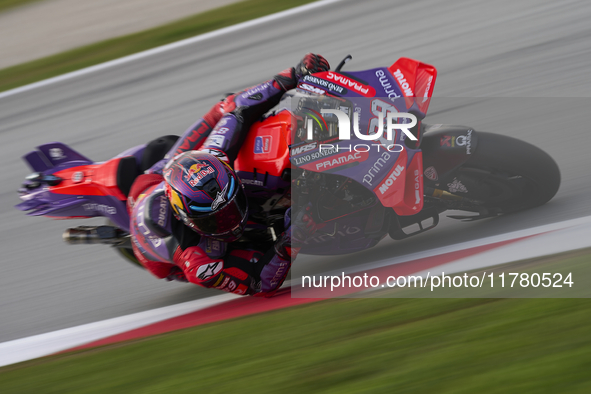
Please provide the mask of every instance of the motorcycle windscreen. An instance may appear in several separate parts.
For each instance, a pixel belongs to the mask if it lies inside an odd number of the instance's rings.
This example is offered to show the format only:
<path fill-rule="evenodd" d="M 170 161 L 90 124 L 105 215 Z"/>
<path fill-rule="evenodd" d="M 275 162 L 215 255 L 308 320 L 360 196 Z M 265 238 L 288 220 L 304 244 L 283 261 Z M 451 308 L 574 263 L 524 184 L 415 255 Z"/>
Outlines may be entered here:
<path fill-rule="evenodd" d="M 367 190 L 369 195 L 378 200 L 383 206 L 394 208 L 399 215 L 408 215 L 417 212 L 422 208 L 422 163 L 420 150 L 416 148 L 420 143 L 419 120 L 415 114 L 407 112 L 407 101 L 403 98 L 376 97 L 368 98 L 364 97 L 344 98 L 326 96 L 311 96 L 304 94 L 292 96 L 291 109 L 297 121 L 297 126 L 292 129 L 291 161 L 292 165 L 302 171 L 336 175 L 353 182 Z"/>

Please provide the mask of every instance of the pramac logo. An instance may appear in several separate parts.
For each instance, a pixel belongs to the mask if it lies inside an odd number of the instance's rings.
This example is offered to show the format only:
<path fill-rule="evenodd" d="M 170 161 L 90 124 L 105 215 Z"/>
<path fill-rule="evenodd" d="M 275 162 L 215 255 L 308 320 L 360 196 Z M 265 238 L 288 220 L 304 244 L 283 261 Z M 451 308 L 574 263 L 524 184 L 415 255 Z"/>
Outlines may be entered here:
<path fill-rule="evenodd" d="M 375 89 L 371 86 L 361 82 L 352 78 L 339 73 L 329 71 L 327 72 L 317 73 L 313 75 L 326 79 L 343 87 L 350 89 L 363 96 L 368 97 L 375 97 Z"/>

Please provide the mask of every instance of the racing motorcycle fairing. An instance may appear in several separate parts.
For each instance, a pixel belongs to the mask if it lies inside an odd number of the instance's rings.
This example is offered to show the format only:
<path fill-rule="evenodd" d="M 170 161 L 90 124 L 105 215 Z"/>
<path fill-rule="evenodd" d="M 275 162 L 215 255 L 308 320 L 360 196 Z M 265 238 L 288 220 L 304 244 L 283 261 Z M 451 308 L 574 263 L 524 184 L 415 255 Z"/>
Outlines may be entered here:
<path fill-rule="evenodd" d="M 434 66 L 404 57 L 399 59 L 392 65 L 388 69 L 391 76 L 395 78 L 399 86 L 407 104 L 408 112 L 414 113 L 423 118 L 427 113 L 434 87 L 437 75 L 437 71 Z"/>
<path fill-rule="evenodd" d="M 58 142 L 54 142 L 41 145 L 35 150 L 26 154 L 23 158 L 35 172 L 43 172 L 57 167 L 61 167 L 76 163 L 75 165 L 92 163 L 92 161 L 72 149 L 66 145 Z"/>
<path fill-rule="evenodd" d="M 385 97 L 393 102 L 397 99 L 404 97 L 406 112 L 411 112 L 422 118 L 426 115 L 436 80 L 437 72 L 434 66 L 405 57 L 399 59 L 388 68 L 377 68 L 363 71 L 349 72 L 341 72 L 329 71 L 317 73 L 304 77 L 297 88 L 316 94 L 326 94 L 341 97 L 363 97 L 367 98 L 380 97 Z"/>
<path fill-rule="evenodd" d="M 383 206 L 393 208 L 398 215 L 411 215 L 421 210 L 423 202 L 422 170 L 421 149 L 414 149 L 407 143 L 408 137 L 400 130 L 394 130 L 390 141 L 385 132 L 374 140 L 362 140 L 355 134 L 346 140 L 339 139 L 336 123 L 332 121 L 330 116 L 326 116 L 323 123 L 316 121 L 313 141 L 302 139 L 301 127 L 297 129 L 292 139 L 299 142 L 291 146 L 291 162 L 293 166 L 313 172 L 335 174 L 354 180 L 377 196 Z M 303 96 L 297 106 L 298 110 L 294 111 L 295 115 L 303 118 L 303 125 L 311 118 L 320 119 L 316 114 L 328 106 L 350 114 L 358 114 L 360 133 L 367 135 L 374 135 L 379 124 L 379 115 L 404 111 L 405 100 L 398 98 L 393 103 L 384 98 L 352 98 L 348 100 L 323 97 L 312 100 Z M 318 109 L 313 107 L 318 101 Z M 292 100 L 298 100 L 296 95 Z"/>
<path fill-rule="evenodd" d="M 15 207 L 32 216 L 45 216 L 57 219 L 84 218 L 103 216 L 108 218 L 126 232 L 129 228 L 129 218 L 126 208 L 126 195 L 133 180 L 138 174 L 135 156 L 117 157 L 103 163 L 95 163 L 62 143 L 49 143 L 41 146 L 23 157 L 36 173 L 30 175 L 19 191 L 22 202 Z M 127 151 L 132 155 L 143 150 L 141 146 Z"/>
<path fill-rule="evenodd" d="M 276 213 L 278 222 L 283 222 L 283 213 L 291 204 L 289 193 L 291 178 L 291 173 L 289 157 L 290 153 L 289 148 L 293 119 L 292 115 L 286 108 L 253 124 L 249 131 L 234 163 L 234 169 L 243 184 L 247 197 L 254 202 L 249 209 L 250 215 L 256 217 Z M 262 212 L 255 212 L 255 207 L 262 207 Z"/>
<path fill-rule="evenodd" d="M 283 177 L 285 169 L 289 168 L 289 152 L 288 145 L 291 143 L 290 138 L 293 119 L 291 113 L 287 110 L 281 110 L 273 115 L 255 123 L 251 127 L 240 150 L 234 163 L 234 167 L 235 171 L 255 174 L 255 179 L 258 179 L 256 175 L 279 177 Z"/>
<path fill-rule="evenodd" d="M 383 136 L 371 142 L 359 139 L 352 135 L 350 140 L 339 140 L 334 132 L 328 134 L 328 138 L 303 141 L 296 136 L 292 137 L 292 165 L 311 171 L 333 173 L 353 179 L 373 192 L 385 207 L 392 207 L 398 215 L 414 215 L 423 208 L 423 176 L 420 127 L 413 130 L 418 142 L 409 141 L 399 129 L 390 142 Z M 323 101 L 322 96 L 334 96 L 342 99 L 332 107 L 345 112 L 352 118 L 352 113 L 357 113 L 362 126 L 367 124 L 367 130 L 360 130 L 361 134 L 370 135 L 374 133 L 378 114 L 402 112 L 412 113 L 420 119 L 426 115 L 436 79 L 436 67 L 408 58 L 401 58 L 389 67 L 353 72 L 326 71 L 307 76 L 298 86 L 298 90 L 317 96 L 317 100 Z M 306 103 L 299 108 L 319 123 L 322 103 L 316 109 Z M 356 150 L 350 147 L 368 147 L 367 143 L 379 149 Z M 326 121 L 331 117 L 325 115 L 322 120 L 327 131 L 332 127 Z M 401 147 L 393 150 L 385 147 Z"/>
<path fill-rule="evenodd" d="M 379 221 L 373 220 L 375 215 L 371 215 L 372 211 L 380 209 L 379 204 L 375 206 L 340 218 L 327 224 L 322 230 L 317 232 L 314 236 L 306 240 L 302 249 L 302 253 L 317 255 L 331 255 L 352 253 L 370 248 L 376 245 L 387 234 L 389 222 L 387 216 L 384 211 L 379 211 L 382 213 Z M 377 221 L 380 225 L 378 229 L 374 229 Z M 375 235 L 372 235 L 372 229 Z"/>
<path fill-rule="evenodd" d="M 471 128 L 465 126 L 443 125 L 426 125 L 424 128 L 424 137 L 421 146 L 423 153 L 425 154 L 423 163 L 426 186 L 433 187 L 437 187 L 441 184 L 452 180 L 456 169 L 466 162 L 477 149 L 478 139 L 478 134 Z"/>

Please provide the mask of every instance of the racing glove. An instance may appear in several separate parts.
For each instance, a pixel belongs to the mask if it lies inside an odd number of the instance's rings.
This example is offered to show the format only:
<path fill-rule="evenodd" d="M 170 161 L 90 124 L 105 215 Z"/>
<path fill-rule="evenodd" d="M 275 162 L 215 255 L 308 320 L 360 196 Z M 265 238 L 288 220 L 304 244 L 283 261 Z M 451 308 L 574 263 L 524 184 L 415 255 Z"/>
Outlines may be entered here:
<path fill-rule="evenodd" d="M 285 91 L 295 88 L 300 80 L 307 75 L 318 72 L 327 71 L 331 68 L 328 62 L 323 56 L 317 54 L 309 53 L 300 61 L 296 67 L 287 69 L 283 71 L 274 77 L 274 83 L 279 86 L 275 86 Z"/>
<path fill-rule="evenodd" d="M 296 247 L 300 247 L 307 239 L 313 236 L 322 225 L 317 224 L 314 219 L 312 213 L 312 205 L 310 203 L 299 209 L 295 218 L 291 223 L 291 238 Z"/>
<path fill-rule="evenodd" d="M 256 293 L 255 280 L 247 273 L 236 267 L 229 267 L 224 258 L 212 258 L 207 255 L 205 251 L 198 246 L 193 246 L 183 250 L 179 246 L 174 254 L 173 259 L 174 263 L 181 268 L 185 276 L 189 282 L 208 288 L 214 288 L 228 292 L 243 295 Z"/>

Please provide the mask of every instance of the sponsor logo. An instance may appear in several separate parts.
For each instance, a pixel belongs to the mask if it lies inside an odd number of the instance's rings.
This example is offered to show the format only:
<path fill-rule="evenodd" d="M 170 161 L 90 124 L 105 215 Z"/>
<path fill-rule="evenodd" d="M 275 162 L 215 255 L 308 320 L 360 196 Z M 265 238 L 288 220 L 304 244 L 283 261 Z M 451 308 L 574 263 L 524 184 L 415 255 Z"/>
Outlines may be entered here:
<path fill-rule="evenodd" d="M 263 97 L 262 93 L 258 92 L 260 93 L 257 93 L 248 97 L 249 100 L 260 101 Z"/>
<path fill-rule="evenodd" d="M 226 183 L 226 184 L 222 191 L 221 192 L 217 192 L 217 194 L 213 202 L 212 201 L 211 209 L 214 211 L 223 203 L 227 201 L 226 198 L 226 194 L 228 187 L 229 183 Z"/>
<path fill-rule="evenodd" d="M 306 75 L 303 79 L 304 81 L 312 83 L 316 85 L 319 85 L 328 89 L 333 92 L 335 92 L 341 94 L 346 94 L 348 90 L 336 84 L 331 82 L 314 76 L 308 75 Z"/>
<path fill-rule="evenodd" d="M 319 152 L 315 152 L 299 157 L 292 159 L 296 165 L 302 165 L 321 158 L 335 154 L 339 152 L 338 146 L 329 145 L 328 144 L 329 148 L 322 148 Z"/>
<path fill-rule="evenodd" d="M 449 136 L 443 135 L 445 136 L 440 137 L 440 146 L 443 147 L 451 147 L 455 146 L 455 137 Z M 452 140 L 453 137 L 453 142 Z"/>
<path fill-rule="evenodd" d="M 212 133 L 213 134 L 226 134 L 229 130 L 229 128 L 225 127 L 218 127 L 220 128 L 216 128 Z"/>
<path fill-rule="evenodd" d="M 50 149 L 49 150 L 49 154 L 52 159 L 56 160 L 60 160 L 65 158 L 65 157 L 61 148 L 52 148 Z"/>
<path fill-rule="evenodd" d="M 207 140 L 206 143 L 207 145 L 215 147 L 219 147 L 222 148 L 225 141 L 225 137 L 222 135 L 210 135 Z"/>
<path fill-rule="evenodd" d="M 220 261 L 216 262 L 213 262 L 206 265 L 201 265 L 198 269 L 196 273 L 197 278 L 204 281 L 217 275 L 221 271 L 223 267 L 223 263 Z"/>
<path fill-rule="evenodd" d="M 255 154 L 259 154 L 268 153 L 269 152 L 271 148 L 272 136 L 257 136 L 255 139 L 254 152 Z"/>
<path fill-rule="evenodd" d="M 104 214 L 114 215 L 118 212 L 117 211 L 115 207 L 103 204 L 89 203 L 87 203 L 82 205 L 83 209 L 86 211 L 91 211 L 98 212 Z"/>
<path fill-rule="evenodd" d="M 376 74 L 380 83 L 384 89 L 384 91 L 390 99 L 391 101 L 395 101 L 396 98 L 402 97 L 398 94 L 396 92 L 393 88 L 387 76 L 384 72 L 383 70 L 377 70 L 375 74 Z"/>
<path fill-rule="evenodd" d="M 459 192 L 464 193 L 468 193 L 468 190 L 456 177 L 452 182 L 447 184 L 448 188 L 448 189 L 451 193 L 455 193 Z"/>
<path fill-rule="evenodd" d="M 143 194 L 138 197 L 139 205 L 137 210 L 137 214 L 135 215 L 134 222 L 137 226 L 137 230 L 141 232 L 152 244 L 156 248 L 160 247 L 162 243 L 162 238 L 156 236 L 156 235 L 152 234 L 148 227 L 145 225 L 144 214 L 145 204 L 146 200 Z"/>
<path fill-rule="evenodd" d="M 400 175 L 405 168 L 404 166 L 398 165 L 393 171 L 387 179 L 380 185 L 379 190 L 382 195 L 388 190 L 390 186 L 392 186 L 394 182 Z"/>
<path fill-rule="evenodd" d="M 229 161 L 228 157 L 224 154 L 226 153 L 216 149 L 206 148 L 201 150 L 202 151 L 206 153 L 210 154 L 222 161 L 227 162 Z"/>
<path fill-rule="evenodd" d="M 309 238 L 303 244 L 310 244 L 314 242 L 315 244 L 323 243 L 336 237 L 344 237 L 348 235 L 353 235 L 358 233 L 362 230 L 357 227 L 346 227 L 343 229 L 339 230 L 332 234 L 324 234 Z"/>
<path fill-rule="evenodd" d="M 72 177 L 72 182 L 74 183 L 78 183 L 82 182 L 82 181 L 84 177 L 84 173 L 82 171 L 78 171 L 74 173 Z"/>
<path fill-rule="evenodd" d="M 233 292 L 236 289 L 237 285 L 234 281 L 229 281 L 225 288 L 227 288 L 229 292 Z"/>
<path fill-rule="evenodd" d="M 291 149 L 291 155 L 294 156 L 313 150 L 317 148 L 317 142 L 313 142 L 308 144 L 307 144 L 296 147 Z"/>
<path fill-rule="evenodd" d="M 224 281 L 221 284 L 221 285 L 215 287 L 222 289 L 227 285 L 230 280 L 230 277 L 225 277 Z"/>
<path fill-rule="evenodd" d="M 200 122 L 199 126 L 191 132 L 188 136 L 184 138 L 182 143 L 176 150 L 172 156 L 177 155 L 189 150 L 194 150 L 196 142 L 200 140 L 204 135 L 206 133 L 210 131 L 210 128 L 206 122 Z M 165 156 L 166 159 L 169 159 L 171 155 L 167 153 Z"/>
<path fill-rule="evenodd" d="M 323 95 L 327 92 L 326 91 L 320 88 L 310 85 L 306 83 L 300 83 L 298 86 L 298 88 L 309 92 L 321 95 Z"/>
<path fill-rule="evenodd" d="M 423 94 L 423 98 L 422 102 L 424 103 L 425 102 L 429 99 L 428 94 L 429 96 L 429 92 L 433 78 L 433 76 L 430 76 L 428 80 L 428 82 L 425 90 Z"/>
<path fill-rule="evenodd" d="M 287 271 L 289 268 L 289 263 L 284 261 L 281 261 L 273 278 L 271 279 L 270 284 L 272 287 L 276 287 L 284 277 L 286 275 Z"/>
<path fill-rule="evenodd" d="M 415 204 L 419 204 L 421 202 L 420 185 L 420 175 L 419 170 L 414 169 L 415 182 L 415 186 L 414 184 L 415 190 Z M 417 207 L 413 207 L 414 210 Z"/>
<path fill-rule="evenodd" d="M 254 96 L 258 93 L 262 92 L 267 89 L 268 87 L 269 89 L 270 84 L 271 83 L 267 82 L 260 85 L 254 87 L 248 90 L 241 94 L 241 97 L 245 99 L 251 97 L 249 96 Z M 261 94 L 261 99 L 262 97 L 262 93 Z"/>
<path fill-rule="evenodd" d="M 159 226 L 164 227 L 166 222 L 167 215 L 168 209 L 168 202 L 167 198 L 163 195 L 161 196 L 160 197 L 160 202 L 159 207 L 158 220 L 157 222 Z"/>
<path fill-rule="evenodd" d="M 363 182 L 368 184 L 368 185 L 372 186 L 373 179 L 375 178 L 386 164 L 388 160 L 392 157 L 388 152 L 383 152 L 380 158 L 378 158 L 376 162 L 371 166 L 367 174 L 365 174 L 363 178 Z"/>
<path fill-rule="evenodd" d="M 197 164 L 193 164 L 189 169 L 186 175 L 186 179 L 189 180 L 194 174 L 199 172 L 202 168 L 207 167 L 207 165 L 205 164 L 199 163 L 195 163 Z"/>
<path fill-rule="evenodd" d="M 341 166 L 348 163 L 358 160 L 362 159 L 361 152 L 354 152 L 356 153 L 351 153 L 337 156 L 333 158 L 322 162 L 316 163 L 316 168 L 317 170 L 321 169 L 326 170 Z"/>
<path fill-rule="evenodd" d="M 187 173 L 186 179 L 191 187 L 195 187 L 199 182 L 202 179 L 206 176 L 215 172 L 214 168 L 208 165 L 205 165 L 201 163 L 197 163 L 192 165 L 189 169 Z"/>
<path fill-rule="evenodd" d="M 469 129 L 465 135 L 455 136 L 451 136 L 443 135 L 440 139 L 440 147 L 446 147 L 453 148 L 459 146 L 459 147 L 466 146 L 466 154 L 470 155 L 472 150 L 471 141 L 473 130 Z"/>
<path fill-rule="evenodd" d="M 220 241 L 214 240 L 210 238 L 207 238 L 206 249 L 206 253 L 219 252 L 221 249 L 221 245 Z"/>
<path fill-rule="evenodd" d="M 259 186 L 263 186 L 263 182 L 259 180 L 249 179 L 241 179 L 241 182 L 244 184 L 254 185 Z"/>
<path fill-rule="evenodd" d="M 350 88 L 359 93 L 363 95 L 371 96 L 375 96 L 375 91 L 371 86 L 365 85 L 357 81 L 351 79 L 343 75 L 330 71 L 326 73 L 327 79 L 335 81 L 338 84 L 345 87 Z"/>
<path fill-rule="evenodd" d="M 438 175 L 436 169 L 432 166 L 431 166 L 426 169 L 425 168 L 424 174 L 426 178 L 432 181 L 437 181 L 438 179 Z"/>
<path fill-rule="evenodd" d="M 404 93 L 406 97 L 414 96 L 414 94 L 409 84 L 406 80 L 404 74 L 399 70 L 401 69 L 397 69 L 393 74 L 394 76 L 397 80 Z"/>
<path fill-rule="evenodd" d="M 233 293 L 241 295 L 244 295 L 248 289 L 248 287 L 243 284 L 240 284 L 236 290 Z"/>
<path fill-rule="evenodd" d="M 462 136 L 458 137 L 457 141 L 456 141 L 459 145 L 460 143 L 459 138 L 462 137 L 463 137 L 462 145 L 459 146 L 461 146 L 465 145 L 466 147 L 466 154 L 470 155 L 471 153 L 471 146 L 472 130 L 468 130 L 466 136 Z"/>

